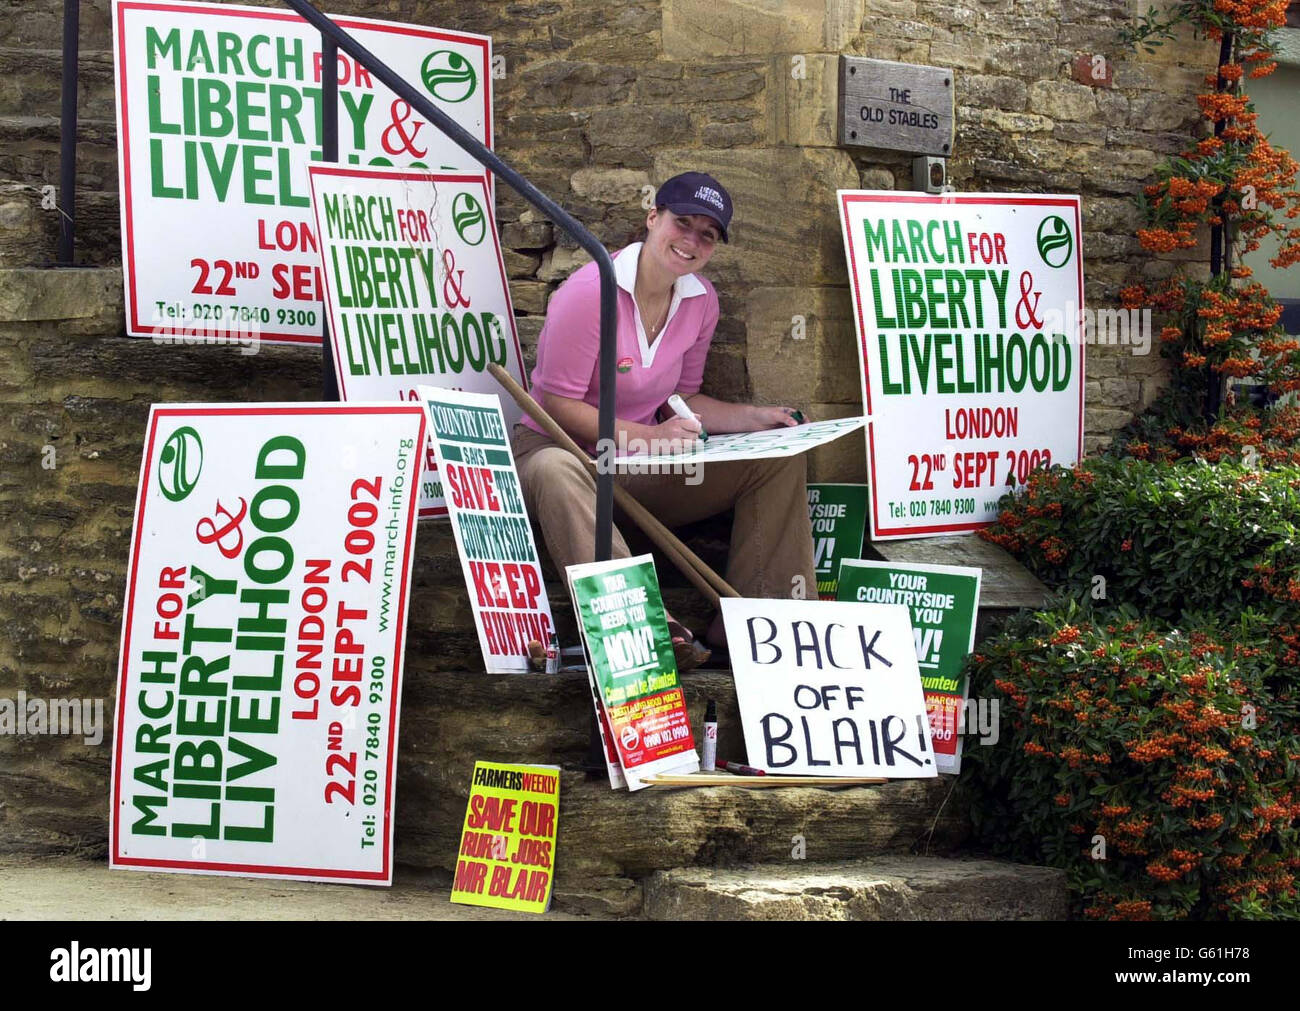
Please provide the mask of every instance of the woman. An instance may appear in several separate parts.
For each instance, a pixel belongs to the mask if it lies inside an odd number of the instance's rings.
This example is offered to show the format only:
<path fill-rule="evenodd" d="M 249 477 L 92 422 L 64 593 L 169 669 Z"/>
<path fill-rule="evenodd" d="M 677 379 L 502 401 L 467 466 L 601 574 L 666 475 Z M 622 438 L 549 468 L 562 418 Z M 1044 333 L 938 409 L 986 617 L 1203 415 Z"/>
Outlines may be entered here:
<path fill-rule="evenodd" d="M 705 173 L 684 173 L 662 184 L 646 220 L 646 238 L 613 254 L 618 287 L 616 439 L 621 447 L 637 440 L 667 440 L 690 445 L 706 433 L 747 432 L 798 424 L 793 408 L 731 403 L 700 394 L 705 361 L 719 315 L 717 292 L 698 272 L 709 262 L 718 241 L 727 242 L 733 203 L 723 186 Z M 710 463 L 700 467 L 702 482 L 681 474 L 619 474 L 615 480 L 668 526 L 680 525 L 736 508 L 726 578 L 744 597 L 782 597 L 816 585 L 802 455 L 783 459 Z M 532 379 L 533 393 L 556 422 L 590 452 L 598 439 L 599 277 L 593 262 L 573 273 L 550 298 Z M 561 569 L 594 557 L 595 482 L 584 466 L 526 417 L 515 429 L 513 448 L 528 508 L 541 527 L 553 561 Z M 689 631 L 668 616 L 679 669 L 691 669 L 710 656 Z M 678 418 L 665 404 L 674 392 L 686 401 L 694 418 Z M 726 640 L 720 615 L 716 615 L 705 641 L 720 646 Z M 628 548 L 616 528 L 613 538 L 613 557 L 628 557 Z"/>

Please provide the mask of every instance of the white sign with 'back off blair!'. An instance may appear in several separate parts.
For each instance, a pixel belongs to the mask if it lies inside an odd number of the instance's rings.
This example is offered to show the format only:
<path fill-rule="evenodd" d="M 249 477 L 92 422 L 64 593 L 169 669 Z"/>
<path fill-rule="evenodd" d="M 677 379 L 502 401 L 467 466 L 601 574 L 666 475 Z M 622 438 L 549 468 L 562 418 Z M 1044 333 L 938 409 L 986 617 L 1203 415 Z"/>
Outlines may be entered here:
<path fill-rule="evenodd" d="M 749 764 L 770 773 L 853 777 L 928 778 L 938 775 L 911 627 L 906 608 L 900 605 L 801 600 L 723 598 L 721 604 L 732 662 Z"/>

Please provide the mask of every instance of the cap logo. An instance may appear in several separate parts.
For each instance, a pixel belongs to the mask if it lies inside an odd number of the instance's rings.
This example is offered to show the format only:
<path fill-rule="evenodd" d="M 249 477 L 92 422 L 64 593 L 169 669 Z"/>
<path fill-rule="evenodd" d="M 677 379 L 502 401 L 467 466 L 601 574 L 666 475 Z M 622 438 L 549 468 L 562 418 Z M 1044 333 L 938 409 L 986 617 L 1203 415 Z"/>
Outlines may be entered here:
<path fill-rule="evenodd" d="M 695 199 L 702 200 L 717 208 L 721 211 L 724 210 L 724 204 L 720 193 L 715 189 L 705 186 L 700 186 L 696 191 L 694 195 Z"/>

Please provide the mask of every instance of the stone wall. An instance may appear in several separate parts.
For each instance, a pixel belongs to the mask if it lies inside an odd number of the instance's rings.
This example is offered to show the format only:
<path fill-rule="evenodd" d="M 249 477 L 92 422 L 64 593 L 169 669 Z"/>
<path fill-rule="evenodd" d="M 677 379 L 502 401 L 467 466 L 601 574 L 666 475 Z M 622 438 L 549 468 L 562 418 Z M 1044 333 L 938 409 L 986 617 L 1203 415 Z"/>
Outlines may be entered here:
<path fill-rule="evenodd" d="M 1092 306 L 1114 306 L 1121 283 L 1171 270 L 1172 260 L 1150 260 L 1137 250 L 1131 202 L 1161 155 L 1181 147 L 1196 113 L 1192 96 L 1213 52 L 1189 41 L 1141 58 L 1121 51 L 1116 34 L 1134 11 L 1110 0 L 968 0 L 965 6 L 917 0 L 548 0 L 492 3 L 336 0 L 331 12 L 407 20 L 491 34 L 506 71 L 496 85 L 496 148 L 613 247 L 625 243 L 644 219 L 643 193 L 674 172 L 696 167 L 716 173 L 736 197 L 734 239 L 708 267 L 722 297 L 722 317 L 705 379 L 716 396 L 806 405 L 817 418 L 861 413 L 858 365 L 834 192 L 837 188 L 909 188 L 911 164 L 905 156 L 839 149 L 834 140 L 836 61 L 840 52 L 954 67 L 958 123 L 951 175 L 958 189 L 1074 191 L 1083 194 L 1087 295 Z M 135 484 L 148 405 L 154 401 L 309 400 L 318 396 L 319 354 L 306 349 L 267 349 L 252 359 L 227 348 L 164 348 L 123 338 L 120 280 L 112 272 L 85 272 L 84 281 L 48 286 L 37 271 L 8 270 L 51 261 L 58 219 L 41 208 L 40 186 L 58 182 L 60 4 L 53 0 L 0 0 L 0 628 L 0 693 L 112 698 Z M 69 739 L 0 737 L 0 849 L 103 851 L 106 829 L 108 748 L 88 749 Z M 108 0 L 82 0 L 78 256 L 83 264 L 120 261 Z M 476 648 L 458 565 L 446 527 L 424 526 L 414 584 L 408 667 L 413 680 L 476 663 Z M 548 296 L 585 257 L 503 187 L 497 207 L 521 334 L 531 361 Z M 1136 357 L 1125 348 L 1088 349 L 1088 447 L 1095 447 L 1151 400 L 1163 377 L 1158 356 Z M 841 440 L 813 460 L 819 479 L 862 480 L 865 454 L 860 438 Z M 1108 81 L 1073 80 L 1076 59 L 1105 58 Z M 805 317 L 806 337 L 794 339 L 792 317 Z M 690 594 L 669 586 L 674 608 Z"/>
<path fill-rule="evenodd" d="M 718 250 L 708 269 L 721 293 L 723 314 L 705 382 L 720 396 L 809 405 L 818 418 L 861 413 L 861 399 L 852 316 L 834 195 L 836 188 L 911 189 L 910 157 L 838 147 L 835 120 L 838 55 L 844 53 L 950 67 L 955 71 L 957 127 L 950 177 L 958 190 L 1071 192 L 1083 196 L 1086 297 L 1090 308 L 1118 308 L 1117 290 L 1135 278 L 1161 276 L 1174 266 L 1143 255 L 1133 234 L 1138 220 L 1132 201 L 1161 157 L 1185 146 L 1198 113 L 1192 95 L 1214 59 L 1214 48 L 1186 38 L 1148 55 L 1126 51 L 1118 32 L 1134 14 L 1131 4 L 1114 0 L 994 0 L 957 5 L 923 0 L 791 0 L 666 0 L 607 9 L 583 5 L 584 32 L 568 34 L 575 5 L 547 5 L 550 49 L 517 39 L 507 25 L 489 27 L 509 70 L 498 88 L 499 148 L 509 158 L 542 178 L 610 244 L 621 244 L 640 221 L 642 188 L 688 167 L 702 167 L 721 178 L 736 198 L 735 242 Z M 1088 348 L 1086 447 L 1094 450 L 1154 398 L 1167 372 L 1156 352 L 1136 356 L 1126 346 Z M 541 261 L 535 275 L 522 275 L 532 261 L 516 261 L 528 340 L 541 325 L 533 310 L 573 263 L 561 240 L 555 252 L 517 245 L 517 250 Z M 845 440 L 814 456 L 814 474 L 821 479 L 863 480 L 861 440 Z M 510 244 L 539 226 L 505 224 Z M 806 339 L 793 338 L 792 317 L 807 320 Z M 528 212 L 503 199 L 503 220 Z"/>

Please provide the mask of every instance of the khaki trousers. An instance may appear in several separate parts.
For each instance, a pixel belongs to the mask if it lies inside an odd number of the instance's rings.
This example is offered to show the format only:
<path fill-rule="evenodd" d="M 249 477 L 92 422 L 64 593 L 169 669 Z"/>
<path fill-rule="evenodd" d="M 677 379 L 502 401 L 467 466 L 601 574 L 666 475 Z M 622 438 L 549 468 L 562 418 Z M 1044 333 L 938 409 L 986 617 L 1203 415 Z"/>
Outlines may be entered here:
<path fill-rule="evenodd" d="M 806 463 L 803 455 L 785 458 L 702 464 L 694 479 L 682 474 L 618 474 L 615 480 L 669 528 L 693 522 L 735 507 L 726 579 L 743 597 L 816 597 L 816 581 L 806 487 Z M 511 444 L 529 512 L 540 525 L 550 556 L 562 575 L 565 566 L 593 561 L 595 533 L 595 479 L 577 458 L 547 437 L 523 425 L 515 425 Z M 612 543 L 612 557 L 629 557 L 630 551 L 616 527 Z"/>

